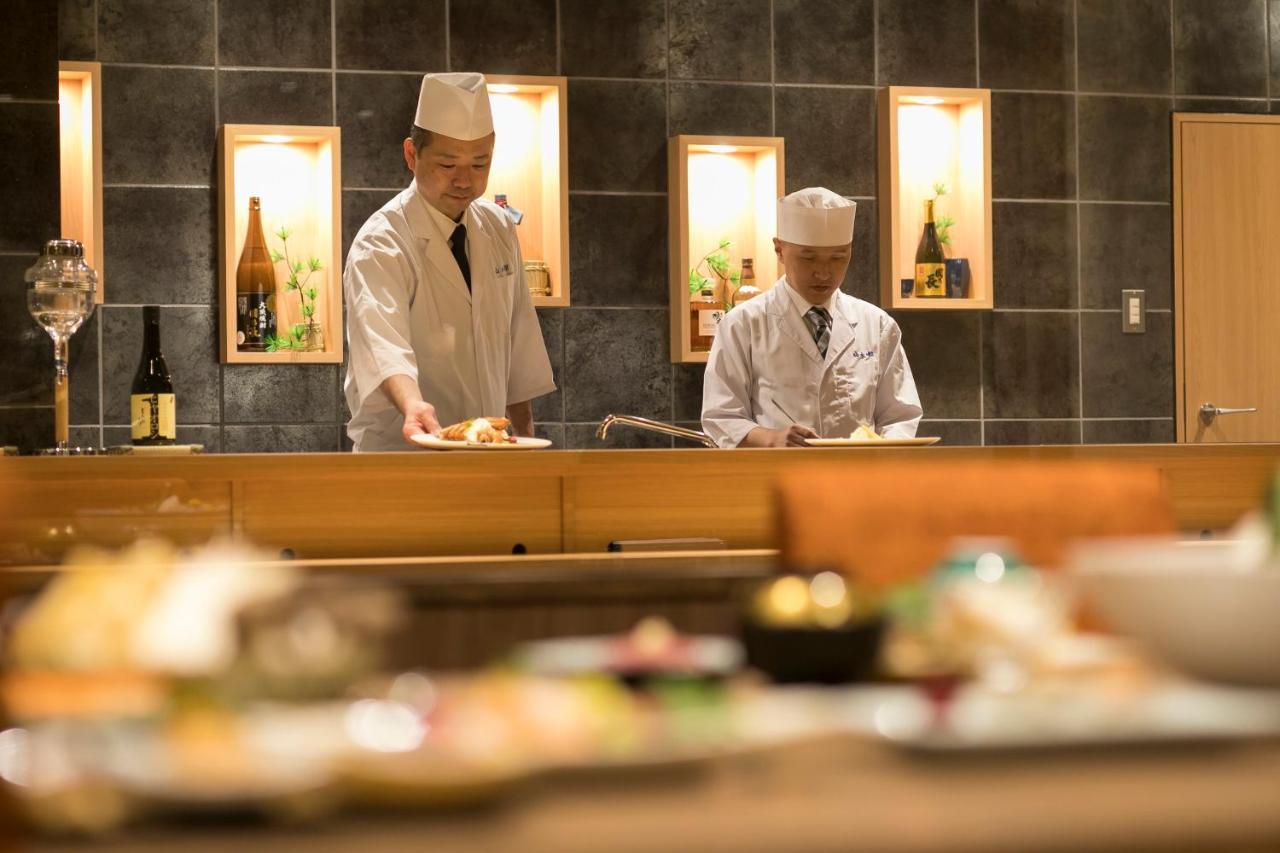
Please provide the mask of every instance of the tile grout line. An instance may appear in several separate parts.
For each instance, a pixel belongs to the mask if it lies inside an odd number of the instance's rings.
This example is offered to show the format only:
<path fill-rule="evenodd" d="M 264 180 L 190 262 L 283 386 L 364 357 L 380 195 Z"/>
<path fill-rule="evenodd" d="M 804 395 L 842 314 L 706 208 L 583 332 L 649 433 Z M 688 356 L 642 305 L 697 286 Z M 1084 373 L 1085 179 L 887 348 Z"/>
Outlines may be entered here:
<path fill-rule="evenodd" d="M 880 0 L 873 0 L 872 5 L 872 14 L 873 18 L 872 22 L 873 72 L 872 81 L 878 89 L 880 85 L 879 70 L 879 16 Z"/>
<path fill-rule="evenodd" d="M 97 325 L 98 363 L 98 391 L 99 395 L 98 416 L 99 446 L 105 446 L 104 428 L 105 418 L 105 362 L 103 346 L 104 333 L 103 329 L 104 321 L 101 311 L 98 311 Z"/>
<path fill-rule="evenodd" d="M 666 61 L 664 86 L 665 90 L 665 105 L 666 136 L 669 141 L 671 133 L 671 0 L 664 0 L 664 25 L 666 36 Z M 670 418 L 674 421 L 675 405 L 675 387 L 678 365 L 674 363 L 668 365 L 669 389 L 668 401 Z M 562 343 L 567 354 L 567 334 L 564 334 Z M 567 419 L 567 402 L 565 402 L 565 415 Z M 668 187 L 670 187 L 670 175 L 668 175 Z M 669 196 L 669 192 L 662 194 Z"/>
<path fill-rule="evenodd" d="M 978 319 L 978 360 L 979 446 L 986 446 L 985 379 L 985 339 L 986 311 Z M 973 0 L 975 75 L 975 84 L 980 86 L 981 78 L 980 49 L 980 0 Z"/>
<path fill-rule="evenodd" d="M 1078 388 L 1079 436 L 1080 443 L 1084 445 L 1084 380 L 1083 312 L 1082 269 L 1080 182 L 1081 163 L 1080 154 L 1080 96 L 1077 90 L 1074 100 L 1074 135 L 1075 197 L 1076 281 L 1077 311 L 1076 315 L 1078 356 L 1077 373 Z M 1079 7 L 1079 0 L 1073 0 L 1072 6 L 1073 22 L 1073 68 L 1074 86 L 1079 90 L 1079 31 L 1078 27 Z"/>
<path fill-rule="evenodd" d="M 337 99 L 337 29 L 336 12 L 337 0 L 330 1 L 331 66 L 331 99 L 332 121 L 334 126 L 338 126 Z M 338 426 L 336 448 L 340 453 L 343 449 L 342 440 L 344 432 L 344 424 L 340 422 L 342 417 L 344 392 L 341 365 L 340 363 L 335 371 L 335 380 L 333 389 L 336 417 L 339 422 Z M 225 377 L 222 385 L 225 393 Z M 340 315 L 345 317 L 345 309 Z M 338 188 L 341 197 L 342 188 Z M 345 295 L 339 297 L 345 301 Z M 340 333 L 345 335 L 345 328 Z M 339 229 L 341 238 L 341 223 Z M 219 440 L 222 441 L 222 433 Z"/>
<path fill-rule="evenodd" d="M 561 5 L 560 0 L 555 0 L 555 72 L 558 77 L 562 75 L 562 36 Z"/>
<path fill-rule="evenodd" d="M 980 33 L 980 6 L 981 0 L 973 0 L 974 36 L 975 62 L 975 87 L 981 87 Z"/>
<path fill-rule="evenodd" d="M 331 79 L 331 120 L 334 126 L 338 126 L 337 109 L 337 70 L 338 66 L 336 54 L 337 50 L 336 15 L 336 0 L 331 0 L 330 4 L 331 66 L 329 70 L 329 75 Z"/>
<path fill-rule="evenodd" d="M 769 84 L 770 88 L 771 114 L 771 134 L 777 136 L 776 94 L 777 90 L 776 71 L 776 16 L 775 0 L 769 0 L 769 31 L 770 79 Z"/>
<path fill-rule="evenodd" d="M 452 0 L 444 0 L 444 9 L 445 13 L 444 18 L 445 48 L 445 72 L 452 71 L 451 58 L 451 4 Z"/>

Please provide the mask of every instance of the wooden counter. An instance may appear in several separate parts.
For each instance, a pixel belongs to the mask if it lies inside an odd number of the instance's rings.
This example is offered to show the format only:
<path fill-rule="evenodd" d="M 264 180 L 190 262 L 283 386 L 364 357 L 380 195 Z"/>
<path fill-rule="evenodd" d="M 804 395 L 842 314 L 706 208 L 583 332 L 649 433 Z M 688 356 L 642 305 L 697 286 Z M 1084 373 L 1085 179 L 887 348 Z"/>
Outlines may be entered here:
<path fill-rule="evenodd" d="M 1276 809 L 1275 781 L 1280 772 L 1280 746 L 1273 743 L 1034 751 L 914 759 L 887 746 L 858 738 L 838 738 L 721 761 L 704 770 L 654 772 L 647 778 L 596 774 L 535 786 L 506 806 L 470 814 L 407 815 L 398 820 L 356 818 L 304 828 L 205 823 L 180 828 L 147 828 L 96 843 L 48 840 L 33 844 L 31 853 L 222 853 L 338 853 L 355 849 L 394 853 L 435 849 L 460 853 L 517 850 L 527 853 L 646 853 L 660 850 L 757 852 L 884 851 L 891 853 L 1020 853 L 1024 851 L 1259 853 L 1280 849 L 1280 809 Z"/>
<path fill-rule="evenodd" d="M 0 458 L 0 522 L 0 565 L 57 562 L 72 543 L 90 541 L 116 547 L 149 532 L 190 544 L 221 534 L 247 539 L 271 549 L 290 549 L 301 558 L 396 557 L 509 554 L 520 545 L 531 554 L 602 552 L 611 540 L 714 536 L 733 549 L 776 548 L 772 500 L 776 474 L 788 466 L 821 460 L 852 466 L 885 458 L 927 465 L 940 460 L 1085 459 L 1149 463 L 1162 471 L 1180 529 L 1193 532 L 1225 528 L 1260 500 L 1267 480 L 1280 462 L 1280 444 L 780 450 L 670 450 L 241 455 L 164 457 Z"/>

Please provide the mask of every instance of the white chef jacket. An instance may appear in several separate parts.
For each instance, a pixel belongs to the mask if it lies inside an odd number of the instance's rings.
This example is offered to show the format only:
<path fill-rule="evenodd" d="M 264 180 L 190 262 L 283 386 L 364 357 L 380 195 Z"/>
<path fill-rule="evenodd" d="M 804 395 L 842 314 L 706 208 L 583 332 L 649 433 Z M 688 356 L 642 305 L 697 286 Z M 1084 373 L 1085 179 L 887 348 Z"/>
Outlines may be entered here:
<path fill-rule="evenodd" d="M 827 356 L 822 358 L 803 315 L 809 304 L 791 289 L 784 275 L 765 293 L 732 309 L 720 322 L 704 376 L 702 427 L 721 447 L 737 447 L 753 428 L 786 429 L 794 423 L 808 427 L 824 438 L 848 437 L 862 422 L 870 424 L 885 437 L 914 437 L 922 410 L 897 323 L 879 307 L 837 291 L 827 305 L 832 317 Z"/>
<path fill-rule="evenodd" d="M 416 379 L 424 399 L 433 404 L 442 426 L 478 416 L 503 416 L 507 405 L 526 401 L 556 390 L 550 364 L 523 272 L 523 262 L 513 222 L 501 207 L 480 199 L 472 203 L 464 213 L 472 285 L 469 291 L 448 245 L 454 223 L 427 203 L 413 183 L 374 214 L 354 238 L 344 273 L 349 359 L 343 391 L 352 414 L 347 430 L 357 452 L 408 449 L 402 436 L 403 416 L 380 386 L 391 375 L 403 374 Z"/>

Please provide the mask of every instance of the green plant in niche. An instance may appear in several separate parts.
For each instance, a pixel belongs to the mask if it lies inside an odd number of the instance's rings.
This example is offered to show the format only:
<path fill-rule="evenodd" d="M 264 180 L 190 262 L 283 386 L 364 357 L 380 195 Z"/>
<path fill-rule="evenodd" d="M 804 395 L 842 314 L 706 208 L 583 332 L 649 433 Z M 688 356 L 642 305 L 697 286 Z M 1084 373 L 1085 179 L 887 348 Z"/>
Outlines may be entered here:
<path fill-rule="evenodd" d="M 292 324 L 287 335 L 269 336 L 266 342 L 268 352 L 283 350 L 311 350 L 320 349 L 314 343 L 319 333 L 319 320 L 315 317 L 318 289 L 309 285 L 312 275 L 324 268 L 320 259 L 314 256 L 310 257 L 306 263 L 291 258 L 288 248 L 288 240 L 292 233 L 287 227 L 282 226 L 273 233 L 282 243 L 283 251 L 270 250 L 272 263 L 284 262 L 287 272 L 286 291 L 298 291 L 304 323 Z"/>
<path fill-rule="evenodd" d="M 950 240 L 949 229 L 955 225 L 955 221 L 951 216 L 938 213 L 936 211 L 939 206 L 939 200 L 949 192 L 946 184 L 941 182 L 933 183 L 935 209 L 935 225 L 939 241 L 943 246 L 950 247 Z"/>
<path fill-rule="evenodd" d="M 733 298 L 740 286 L 740 272 L 730 272 L 728 250 L 732 242 L 727 238 L 721 238 L 717 247 L 704 255 L 694 267 L 690 269 L 688 283 L 690 295 L 697 295 L 703 289 L 709 287 L 714 288 L 714 282 L 701 271 L 705 267 L 707 272 L 722 281 L 734 284 L 732 292 L 726 285 L 726 312 L 735 304 Z"/>

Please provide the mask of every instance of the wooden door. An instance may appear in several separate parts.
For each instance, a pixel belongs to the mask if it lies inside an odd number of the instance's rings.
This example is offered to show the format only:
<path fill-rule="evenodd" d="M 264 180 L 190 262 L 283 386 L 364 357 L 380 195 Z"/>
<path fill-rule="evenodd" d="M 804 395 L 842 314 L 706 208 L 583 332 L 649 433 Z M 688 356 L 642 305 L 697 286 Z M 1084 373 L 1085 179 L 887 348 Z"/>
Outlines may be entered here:
<path fill-rule="evenodd" d="M 1177 437 L 1180 442 L 1280 442 L 1280 116 L 1174 114 L 1174 198 L 1175 350 L 1178 416 Z M 1225 409 L 1253 409 L 1257 411 L 1204 416 L 1201 408 L 1207 405 Z"/>

